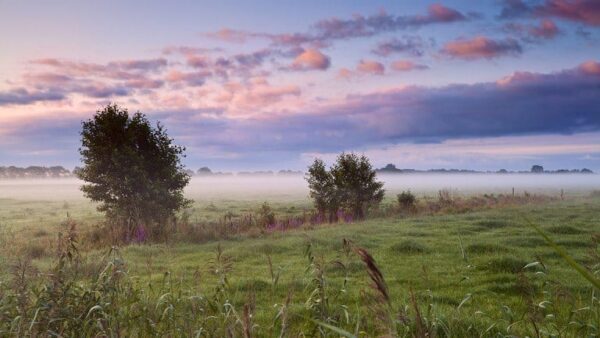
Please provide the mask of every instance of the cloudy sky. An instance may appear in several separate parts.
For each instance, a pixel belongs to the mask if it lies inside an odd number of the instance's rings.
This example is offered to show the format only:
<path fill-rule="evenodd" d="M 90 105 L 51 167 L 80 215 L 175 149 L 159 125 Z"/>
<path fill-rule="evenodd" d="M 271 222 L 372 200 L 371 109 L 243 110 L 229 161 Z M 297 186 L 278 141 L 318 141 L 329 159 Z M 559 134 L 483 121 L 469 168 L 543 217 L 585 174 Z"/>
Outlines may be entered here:
<path fill-rule="evenodd" d="M 111 101 L 163 123 L 177 143 L 187 147 L 186 164 L 193 170 L 205 165 L 217 170 L 303 169 L 316 156 L 327 159 L 344 150 L 367 154 L 378 167 L 390 162 L 404 168 L 528 169 L 534 163 L 551 169 L 584 167 L 600 170 L 600 0 L 378 1 L 24 1 L 0 0 L 0 165 L 77 165 L 80 123 Z"/>

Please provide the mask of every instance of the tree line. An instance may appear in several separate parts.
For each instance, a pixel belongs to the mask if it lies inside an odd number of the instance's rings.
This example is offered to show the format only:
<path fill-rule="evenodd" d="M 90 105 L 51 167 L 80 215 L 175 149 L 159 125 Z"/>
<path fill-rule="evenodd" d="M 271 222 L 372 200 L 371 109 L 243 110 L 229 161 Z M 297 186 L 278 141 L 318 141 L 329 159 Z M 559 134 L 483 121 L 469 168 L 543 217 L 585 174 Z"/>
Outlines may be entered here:
<path fill-rule="evenodd" d="M 69 177 L 73 174 L 68 170 L 61 166 L 53 166 L 49 167 L 39 166 L 31 166 L 25 167 L 7 166 L 9 167 L 0 166 L 0 178 L 45 178 L 52 177 L 50 178 Z"/>

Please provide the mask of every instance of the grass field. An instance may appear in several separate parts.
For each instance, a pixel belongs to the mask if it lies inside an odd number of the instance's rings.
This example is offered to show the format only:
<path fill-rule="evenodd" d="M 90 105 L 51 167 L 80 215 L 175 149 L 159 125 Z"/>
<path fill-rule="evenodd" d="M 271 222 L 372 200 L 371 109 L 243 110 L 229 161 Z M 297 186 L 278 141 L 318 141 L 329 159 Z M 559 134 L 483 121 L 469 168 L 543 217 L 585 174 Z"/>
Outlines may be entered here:
<path fill-rule="evenodd" d="M 592 270 L 599 270 L 597 241 L 600 231 L 600 200 L 578 186 L 566 199 L 453 214 L 376 217 L 362 222 L 309 226 L 285 232 L 257 233 L 204 243 L 175 242 L 164 244 L 129 245 L 107 255 L 108 248 L 83 250 L 77 265 L 76 283 L 99 283 L 98 273 L 109 263 L 113 272 L 126 273 L 113 286 L 117 291 L 108 302 L 102 295 L 95 302 L 105 301 L 101 309 L 107 318 L 83 310 L 82 318 L 90 318 L 89 332 L 141 336 L 148 334 L 175 336 L 199 335 L 204 336 L 288 336 L 341 335 L 315 322 L 325 322 L 361 336 L 386 335 L 393 325 L 398 335 L 419 335 L 431 331 L 443 336 L 540 335 L 572 336 L 598 334 L 599 317 L 597 292 L 550 247 L 526 222 L 536 223 L 581 264 Z M 0 199 L 1 247 L 4 285 L 14 285 L 14 264 L 23 253 L 32 258 L 32 276 L 50 270 L 56 263 L 56 236 L 68 214 L 82 232 L 101 220 L 94 207 L 72 191 L 64 187 L 54 198 L 39 199 L 26 198 Z M 310 207 L 310 202 L 299 193 L 301 186 L 287 194 L 276 190 L 254 192 L 248 195 L 229 198 L 217 194 L 198 199 L 190 213 L 193 223 L 217 219 L 227 212 L 239 214 L 254 211 L 265 199 L 272 204 L 277 215 L 297 213 Z M 389 293 L 389 306 L 371 286 L 370 271 L 356 254 L 351 253 L 342 242 L 350 239 L 356 247 L 364 248 L 371 254 L 384 277 Z M 31 292 L 30 311 L 24 311 L 20 330 L 30 329 L 35 305 Z M 20 335 L 19 325 L 6 323 L 2 335 Z M 393 203 L 391 196 L 384 203 Z"/>

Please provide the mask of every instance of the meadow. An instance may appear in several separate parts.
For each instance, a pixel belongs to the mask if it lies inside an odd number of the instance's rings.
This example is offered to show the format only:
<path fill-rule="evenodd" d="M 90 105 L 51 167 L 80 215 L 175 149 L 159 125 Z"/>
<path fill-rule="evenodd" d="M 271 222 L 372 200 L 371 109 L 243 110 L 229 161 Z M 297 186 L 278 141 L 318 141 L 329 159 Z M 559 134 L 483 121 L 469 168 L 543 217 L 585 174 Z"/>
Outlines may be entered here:
<path fill-rule="evenodd" d="M 82 197 L 76 180 L 0 181 L 1 336 L 49 335 L 64 336 L 257 336 L 474 336 L 591 336 L 599 334 L 600 312 L 597 290 L 572 267 L 529 224 L 537 224 L 579 263 L 598 275 L 599 266 L 600 215 L 599 176 L 593 175 L 472 175 L 435 175 L 383 177 L 388 192 L 381 211 L 360 222 L 351 221 L 332 224 L 306 224 L 286 231 L 247 230 L 209 238 L 174 236 L 165 244 L 138 243 L 116 247 L 90 244 L 89 235 L 103 219 L 92 204 Z M 241 219 L 246 215 L 257 215 L 263 202 L 268 202 L 277 218 L 294 217 L 312 209 L 302 177 L 194 178 L 186 193 L 195 203 L 184 214 L 186 229 L 201 224 L 224 225 L 223 219 Z M 395 212 L 395 194 L 408 188 L 416 195 L 423 207 L 420 213 Z M 441 188 L 448 192 L 452 205 L 442 208 L 425 207 L 439 202 Z M 467 208 L 457 207 L 475 198 L 488 202 Z"/>

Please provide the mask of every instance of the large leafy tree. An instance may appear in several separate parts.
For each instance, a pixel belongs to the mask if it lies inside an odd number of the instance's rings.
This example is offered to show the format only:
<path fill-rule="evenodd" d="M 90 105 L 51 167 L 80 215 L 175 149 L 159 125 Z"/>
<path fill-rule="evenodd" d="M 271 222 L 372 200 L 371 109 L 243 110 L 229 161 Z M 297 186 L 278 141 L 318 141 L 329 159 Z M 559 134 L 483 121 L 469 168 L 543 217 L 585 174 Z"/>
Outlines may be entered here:
<path fill-rule="evenodd" d="M 353 217 L 360 219 L 364 218 L 369 209 L 379 204 L 384 196 L 383 183 L 376 180 L 376 174 L 367 157 L 349 153 L 341 153 L 329 171 L 321 159 L 316 159 L 309 168 L 307 176 L 310 193 L 316 207 L 320 213 L 329 213 L 330 221 L 335 220 L 337 211 L 342 208 L 352 213 Z"/>
<path fill-rule="evenodd" d="M 184 148 L 173 144 L 173 140 L 169 138 L 165 130 L 158 122 L 154 128 L 144 115 L 138 112 L 130 115 L 127 110 L 116 105 L 109 105 L 97 112 L 93 118 L 84 122 L 81 134 L 82 146 L 79 151 L 84 165 L 78 173 L 79 177 L 88 183 L 81 188 L 85 195 L 92 200 L 100 203 L 98 210 L 106 213 L 112 224 L 120 225 L 127 235 L 131 235 L 140 226 L 150 229 L 154 236 L 164 235 L 165 228 L 176 212 L 190 202 L 183 197 L 183 190 L 190 178 L 185 172 L 180 160 L 184 155 Z"/>

